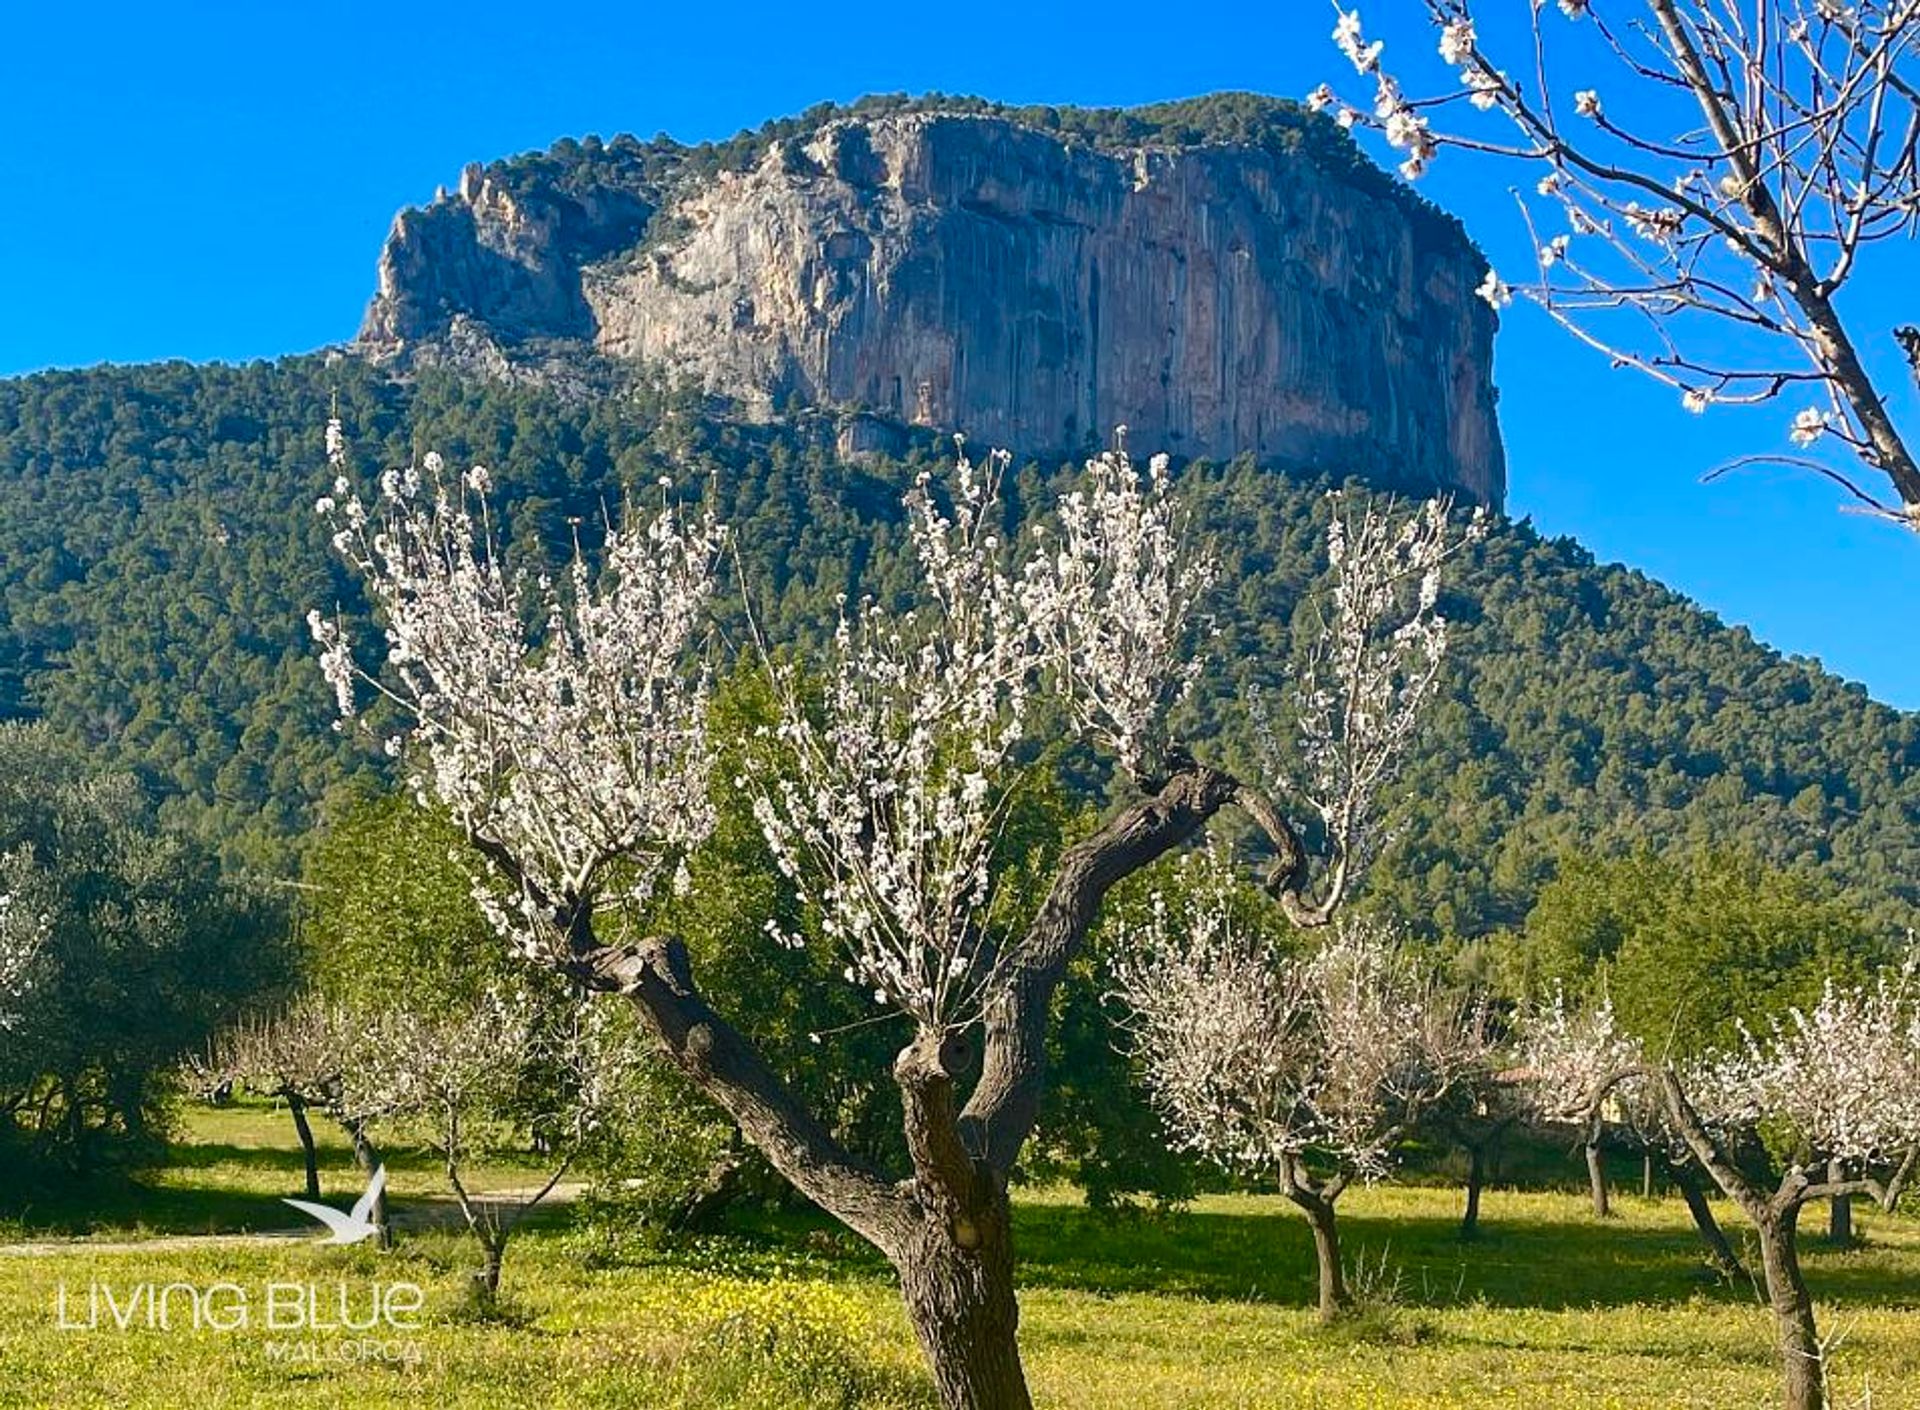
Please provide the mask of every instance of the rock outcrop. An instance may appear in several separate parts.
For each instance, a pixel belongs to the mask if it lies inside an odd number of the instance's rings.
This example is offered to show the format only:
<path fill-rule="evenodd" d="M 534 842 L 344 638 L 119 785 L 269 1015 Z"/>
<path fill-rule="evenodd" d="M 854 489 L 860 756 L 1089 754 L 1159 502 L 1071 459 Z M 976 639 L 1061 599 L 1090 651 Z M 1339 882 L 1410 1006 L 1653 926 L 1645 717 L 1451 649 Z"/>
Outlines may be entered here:
<path fill-rule="evenodd" d="M 656 209 L 643 193 L 598 183 L 575 195 L 548 186 L 522 190 L 476 163 L 464 170 L 457 194 L 439 193 L 429 206 L 404 210 L 396 217 L 380 257 L 377 292 L 359 334 L 362 345 L 387 351 L 442 338 L 461 321 L 477 322 L 503 340 L 591 337 L 592 316 L 581 295 L 581 264 L 640 239 Z"/>
<path fill-rule="evenodd" d="M 459 193 L 397 220 L 362 340 L 388 350 L 440 336 L 458 314 L 487 325 L 503 340 L 557 338 L 692 378 L 757 419 L 800 407 L 844 411 L 862 443 L 885 442 L 888 424 L 964 430 L 974 441 L 1035 453 L 1084 451 L 1127 423 L 1132 447 L 1214 459 L 1249 452 L 1265 461 L 1447 487 L 1497 506 L 1506 488 L 1490 371 L 1494 313 L 1473 294 L 1486 265 L 1457 227 L 1369 171 L 1367 181 L 1312 154 L 1238 142 L 1089 143 L 993 114 L 906 111 L 838 117 L 769 143 L 748 163 L 660 182 L 514 194 L 505 180 L 471 168 Z"/>

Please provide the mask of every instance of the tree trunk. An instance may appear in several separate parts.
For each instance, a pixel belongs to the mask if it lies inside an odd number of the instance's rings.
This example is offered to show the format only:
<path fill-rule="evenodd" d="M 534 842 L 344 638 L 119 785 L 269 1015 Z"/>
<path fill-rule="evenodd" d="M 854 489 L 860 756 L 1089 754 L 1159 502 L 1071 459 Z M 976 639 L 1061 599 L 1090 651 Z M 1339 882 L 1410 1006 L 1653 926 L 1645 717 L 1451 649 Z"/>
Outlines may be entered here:
<path fill-rule="evenodd" d="M 709 1168 L 700 1188 L 668 1215 L 667 1226 L 678 1232 L 698 1232 L 712 1229 L 721 1214 L 738 1199 L 745 1190 L 747 1162 L 743 1152 L 730 1150 L 721 1155 Z M 783 1193 L 792 1192 L 798 1197 L 792 1186 L 783 1183 L 780 1188 Z"/>
<path fill-rule="evenodd" d="M 482 1267 L 474 1274 L 474 1282 L 477 1294 L 482 1306 L 490 1310 L 496 1305 L 502 1274 L 505 1241 L 503 1237 L 496 1240 L 482 1241 L 483 1259 Z"/>
<path fill-rule="evenodd" d="M 1467 1147 L 1469 1160 L 1467 1178 L 1465 1207 L 1458 1236 L 1464 1241 L 1471 1241 L 1478 1236 L 1481 1194 L 1485 1176 L 1485 1161 L 1483 1147 L 1477 1144 Z"/>
<path fill-rule="evenodd" d="M 305 1197 L 311 1201 L 318 1201 L 321 1196 L 315 1141 L 306 1111 L 305 1102 L 298 1096 L 289 1095 L 287 1099 L 290 1112 L 302 1150 L 305 1182 Z"/>
<path fill-rule="evenodd" d="M 1745 1280 L 1748 1275 L 1718 1222 L 1695 1169 L 1674 1162 L 1670 1167 L 1672 1177 L 1688 1207 L 1712 1264 L 1719 1273 L 1730 1280 Z"/>
<path fill-rule="evenodd" d="M 377 1153 L 366 1134 L 364 1123 L 354 1122 L 347 1125 L 356 1167 L 370 1181 L 380 1164 Z M 387 1250 L 393 1246 L 386 1194 L 383 1188 L 378 1195 L 370 1212 L 370 1220 L 379 1231 L 378 1240 L 380 1247 Z"/>
<path fill-rule="evenodd" d="M 929 1217 L 894 1256 L 907 1314 L 930 1365 L 941 1404 L 947 1410 L 1031 1410 L 1017 1342 L 1018 1307 L 1014 1287 L 1008 1201 L 1003 1194 L 989 1207 L 950 1222 Z"/>
<path fill-rule="evenodd" d="M 1649 1150 L 1643 1154 L 1643 1170 L 1642 1193 L 1643 1198 L 1651 1200 L 1654 1194 L 1654 1156 Z"/>
<path fill-rule="evenodd" d="M 1854 1241 L 1850 1195 L 1832 1196 L 1829 1209 L 1828 1242 L 1839 1247 L 1850 1247 Z M 1828 1170 L 1828 1181 L 1839 1182 L 1846 1178 L 1843 1161 L 1829 1161 Z"/>
<path fill-rule="evenodd" d="M 1307 876 L 1306 852 L 1289 826 L 1261 800 L 1250 803 L 1238 779 L 1181 757 L 1153 796 L 1136 801 L 1065 852 L 1028 931 L 1010 947 L 984 1006 L 980 1063 L 964 1111 L 955 1111 L 950 1065 L 924 1052 L 895 1067 L 906 1106 L 904 1131 L 916 1174 L 906 1186 L 845 1149 L 743 1034 L 712 1009 L 695 985 L 685 943 L 659 935 L 615 948 L 595 941 L 591 897 L 555 896 L 554 921 L 570 947 L 562 970 L 595 992 L 619 992 L 638 1008 L 670 1059 L 702 1093 L 733 1117 L 741 1132 L 795 1188 L 886 1254 L 900 1274 L 905 1305 L 949 1410 L 1027 1410 L 1031 1403 L 1020 1364 L 1006 1182 L 1036 1121 L 1045 1084 L 1045 1053 L 1052 1001 L 1111 887 L 1198 834 L 1215 812 L 1237 800 L 1254 811 L 1281 855 L 1269 875 L 1269 890 L 1296 907 Z M 469 839 L 506 871 L 526 880 L 506 850 L 473 833 Z"/>
<path fill-rule="evenodd" d="M 1352 1307 L 1352 1299 L 1342 1270 L 1334 1203 L 1317 1195 L 1303 1187 L 1296 1187 L 1288 1196 L 1305 1213 L 1313 1234 L 1318 1268 L 1318 1320 L 1323 1325 L 1332 1323 Z"/>
<path fill-rule="evenodd" d="M 1812 1304 L 1797 1258 L 1797 1224 L 1799 1207 L 1794 1205 L 1757 1223 L 1768 1294 L 1777 1320 L 1782 1369 L 1785 1410 L 1826 1410 L 1822 1356 Z"/>
<path fill-rule="evenodd" d="M 1585 1146 L 1585 1152 L 1594 1217 L 1601 1219 L 1611 1218 L 1609 1188 L 1602 1149 L 1597 1141 L 1589 1141 Z"/>

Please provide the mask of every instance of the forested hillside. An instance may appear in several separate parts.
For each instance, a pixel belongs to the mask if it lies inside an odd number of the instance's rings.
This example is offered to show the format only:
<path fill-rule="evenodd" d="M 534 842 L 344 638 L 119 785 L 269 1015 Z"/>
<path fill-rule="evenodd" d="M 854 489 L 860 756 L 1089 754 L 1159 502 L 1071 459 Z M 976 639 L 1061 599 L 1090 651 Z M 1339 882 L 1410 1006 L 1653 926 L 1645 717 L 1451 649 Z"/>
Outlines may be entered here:
<path fill-rule="evenodd" d="M 174 364 L 50 374 L 0 383 L 0 717 L 39 718 L 107 763 L 135 767 L 163 796 L 163 809 L 257 869 L 287 868 L 329 790 L 383 766 L 361 737 L 329 731 L 330 700 L 313 663 L 303 619 L 309 607 L 357 606 L 311 504 L 327 485 L 321 431 L 336 400 L 360 475 L 430 448 L 488 463 L 509 498 L 514 538 L 563 550 L 576 526 L 589 544 L 604 509 L 670 475 L 681 493 L 709 493 L 736 532 L 742 570 L 762 627 L 777 640 L 819 630 L 841 593 L 898 586 L 898 490 L 948 451 L 930 438 L 902 460 L 843 461 L 826 418 L 750 428 L 706 417 L 698 400 L 643 387 L 589 403 L 433 375 L 398 383 L 352 359 L 313 357 L 231 368 Z M 1796 869 L 1821 869 L 1889 925 L 1905 922 L 1920 894 L 1920 719 L 1872 703 L 1861 690 L 1772 652 L 1635 572 L 1599 567 L 1576 544 L 1504 526 L 1453 573 L 1447 597 L 1459 625 L 1447 692 L 1408 779 L 1370 889 L 1433 930 L 1465 935 L 1515 922 L 1567 852 L 1731 846 Z M 1281 680 L 1317 571 L 1326 489 L 1242 464 L 1187 466 L 1184 485 L 1225 561 L 1218 654 L 1198 706 L 1198 730 L 1223 694 Z M 1015 505 L 1035 502 L 1056 468 L 1022 467 Z"/>

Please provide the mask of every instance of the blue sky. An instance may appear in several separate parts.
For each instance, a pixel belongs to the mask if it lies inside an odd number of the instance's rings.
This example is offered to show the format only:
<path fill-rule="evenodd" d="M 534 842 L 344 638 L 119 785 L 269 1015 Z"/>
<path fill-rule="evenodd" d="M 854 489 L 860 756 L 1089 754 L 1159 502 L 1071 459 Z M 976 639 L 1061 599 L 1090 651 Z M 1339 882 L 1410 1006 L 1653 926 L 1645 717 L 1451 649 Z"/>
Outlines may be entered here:
<path fill-rule="evenodd" d="M 0 373 L 168 357 L 243 359 L 310 349 L 351 336 L 372 287 L 376 252 L 394 211 L 454 182 L 462 164 L 590 133 L 719 137 L 824 100 L 877 91 L 974 92 L 1012 102 L 1130 104 L 1231 88 L 1299 96 L 1343 67 L 1327 40 L 1333 12 L 1312 0 L 1056 7 L 977 0 L 960 7 L 539 6 L 472 0 L 464 4 L 17 6 L 0 50 Z M 1785 651 L 1814 657 L 1901 707 L 1920 708 L 1920 655 L 1907 622 L 1920 593 L 1920 542 L 1838 508 L 1829 485 L 1776 470 L 1705 486 L 1700 476 L 1737 454 L 1777 447 L 1780 407 L 1762 417 L 1684 414 L 1671 393 L 1609 368 L 1519 305 L 1501 332 L 1496 359 L 1515 513 L 1667 582 Z M 1504 170 L 1445 157 L 1422 190 L 1459 214 L 1499 264 L 1526 257 Z M 1902 251 L 1905 270 L 1864 291 L 1879 328 L 1920 319 L 1916 263 Z M 1432 46 L 1402 0 L 1362 7 L 1391 52 L 1424 60 Z M 1910 387 L 1899 407 L 1916 424 Z"/>

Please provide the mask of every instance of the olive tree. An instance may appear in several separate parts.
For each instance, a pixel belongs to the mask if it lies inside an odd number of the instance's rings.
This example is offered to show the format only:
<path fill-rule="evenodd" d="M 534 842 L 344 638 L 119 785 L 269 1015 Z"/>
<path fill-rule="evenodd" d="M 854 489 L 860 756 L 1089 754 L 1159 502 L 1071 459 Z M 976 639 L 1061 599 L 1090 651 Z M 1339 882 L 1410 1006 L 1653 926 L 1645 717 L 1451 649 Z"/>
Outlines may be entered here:
<path fill-rule="evenodd" d="M 778 776 L 711 779 L 706 622 L 725 530 L 664 494 L 651 512 L 630 508 L 555 578 L 504 561 L 483 468 L 452 475 L 436 455 L 386 476 L 371 508 L 343 473 L 319 506 L 385 622 L 384 662 L 360 663 L 339 619 L 309 618 L 344 714 L 354 715 L 362 687 L 378 692 L 419 796 L 452 815 L 483 867 L 476 890 L 495 927 L 521 953 L 590 989 L 627 998 L 684 1074 L 796 1188 L 887 1256 L 944 1401 L 953 1406 L 1028 1406 L 1018 1348 L 1008 1181 L 1040 1109 L 1049 1010 L 1112 885 L 1193 839 L 1224 808 L 1239 807 L 1265 835 L 1273 853 L 1266 882 L 1289 916 L 1322 925 L 1338 906 L 1361 834 L 1359 802 L 1381 781 L 1365 751 L 1398 745 L 1399 706 L 1426 693 L 1445 636 L 1433 608 L 1450 529 L 1439 505 L 1382 534 L 1334 537 L 1336 583 L 1322 689 L 1303 701 L 1311 726 L 1357 749 L 1352 761 L 1304 782 L 1298 800 L 1324 818 L 1321 868 L 1269 788 L 1199 759 L 1170 735 L 1166 716 L 1203 662 L 1202 606 L 1212 562 L 1191 543 L 1164 458 L 1142 471 L 1120 451 L 1096 458 L 1047 526 L 1006 535 L 999 455 L 916 481 L 905 498 L 920 591 L 908 610 L 850 602 L 813 679 L 775 671 L 782 707 L 768 739 L 788 761 Z M 770 843 L 878 1018 L 905 1029 L 890 1075 L 899 1093 L 908 1168 L 895 1174 L 853 1154 L 699 987 L 680 938 L 623 936 L 621 921 L 671 884 L 714 822 L 711 786 L 746 789 Z M 994 840 L 1029 747 L 1047 721 L 1042 694 L 1062 703 L 1075 728 L 1116 762 L 1136 792 L 1061 855 L 1028 922 L 1010 932 Z M 329 454 L 344 461 L 339 427 L 329 427 Z"/>

